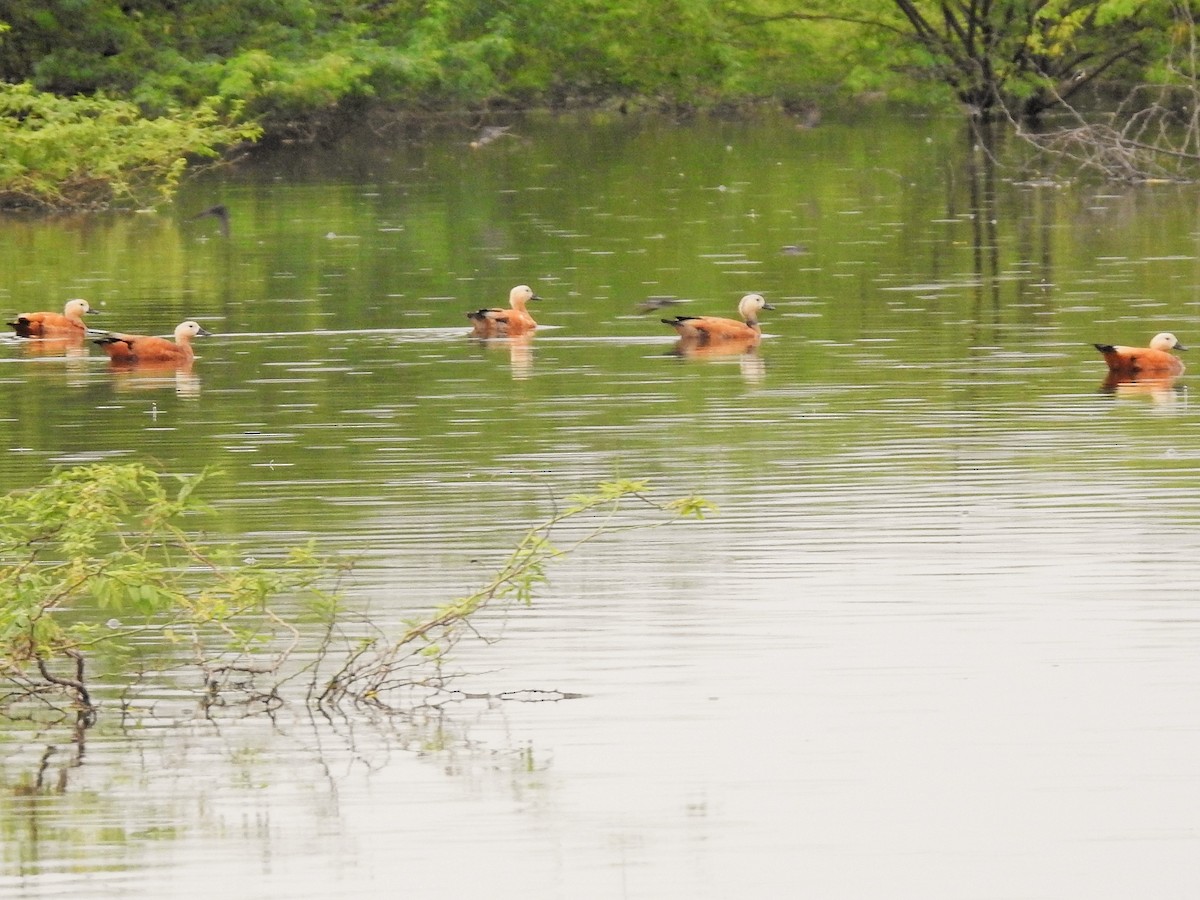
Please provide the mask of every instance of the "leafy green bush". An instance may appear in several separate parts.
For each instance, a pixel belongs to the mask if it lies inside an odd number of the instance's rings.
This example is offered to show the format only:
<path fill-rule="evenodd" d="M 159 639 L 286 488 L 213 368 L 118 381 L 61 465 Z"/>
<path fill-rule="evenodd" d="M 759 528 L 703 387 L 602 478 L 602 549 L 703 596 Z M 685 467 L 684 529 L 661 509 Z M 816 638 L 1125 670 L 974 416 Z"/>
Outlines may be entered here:
<path fill-rule="evenodd" d="M 221 114 L 211 102 L 156 118 L 145 118 L 134 103 L 100 96 L 65 98 L 35 90 L 29 83 L 0 84 L 0 205 L 66 208 L 103 207 L 118 204 L 139 207 L 170 200 L 191 160 L 217 157 L 221 150 L 258 137 L 261 131 L 256 125 L 236 122 L 236 114 Z"/>
<path fill-rule="evenodd" d="M 180 641 L 208 680 L 218 668 L 229 668 L 229 656 L 255 652 L 280 629 L 296 641 L 297 630 L 270 611 L 269 599 L 285 591 L 316 590 L 315 582 L 328 573 L 306 550 L 293 550 L 286 563 L 268 567 L 238 558 L 233 548 L 206 548 L 180 526 L 180 519 L 203 510 L 193 491 L 204 478 L 164 478 L 139 464 L 102 464 L 62 470 L 37 487 L 0 496 L 0 673 L 20 697 L 64 692 L 85 717 L 95 714 L 84 663 L 98 656 L 118 659 L 149 632 L 171 642 Z"/>

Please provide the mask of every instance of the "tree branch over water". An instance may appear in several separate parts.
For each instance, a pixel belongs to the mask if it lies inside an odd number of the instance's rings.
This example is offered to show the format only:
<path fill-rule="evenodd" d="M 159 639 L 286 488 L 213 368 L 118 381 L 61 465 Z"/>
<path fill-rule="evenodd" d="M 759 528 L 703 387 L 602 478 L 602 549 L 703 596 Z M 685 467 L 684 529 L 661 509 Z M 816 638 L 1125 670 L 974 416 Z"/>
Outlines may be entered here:
<path fill-rule="evenodd" d="M 475 619 L 486 609 L 530 605 L 551 563 L 604 536 L 704 516 L 713 506 L 697 496 L 660 503 L 641 481 L 604 482 L 591 494 L 575 496 L 525 532 L 507 558 L 477 590 L 404 623 L 397 636 L 367 612 L 350 609 L 340 588 L 353 569 L 317 558 L 310 548 L 293 548 L 273 565 L 243 558 L 233 547 L 211 548 L 180 527 L 179 520 L 205 509 L 195 493 L 205 476 L 171 479 L 138 465 L 95 465 L 61 471 L 36 488 L 0 496 L 0 667 L 11 689 L 0 701 L 0 715 L 35 706 L 64 713 L 75 708 L 87 725 L 96 719 L 105 684 L 126 682 L 122 703 L 127 709 L 136 703 L 136 686 L 194 684 L 199 711 L 208 716 L 223 708 L 266 712 L 292 700 L 325 709 L 351 704 L 394 713 L 449 688 L 448 659 L 465 637 L 482 638 Z M 304 610 L 299 617 L 283 616 L 274 605 L 282 598 Z M 107 674 L 90 684 L 85 677 L 85 660 Z M 73 663 L 74 678 L 55 670 L 55 660 Z M 570 539 L 555 544 L 560 532 Z"/>

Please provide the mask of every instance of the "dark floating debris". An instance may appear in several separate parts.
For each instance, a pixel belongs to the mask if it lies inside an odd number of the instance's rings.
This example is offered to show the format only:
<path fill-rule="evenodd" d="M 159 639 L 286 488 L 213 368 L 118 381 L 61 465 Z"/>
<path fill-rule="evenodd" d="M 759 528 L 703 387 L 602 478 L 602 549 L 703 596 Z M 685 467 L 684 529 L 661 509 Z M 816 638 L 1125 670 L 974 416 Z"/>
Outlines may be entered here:
<path fill-rule="evenodd" d="M 476 139 L 470 142 L 469 146 L 476 149 L 484 146 L 510 133 L 511 126 L 487 126 L 482 128 Z"/>
<path fill-rule="evenodd" d="M 225 237 L 229 237 L 230 233 L 230 217 L 229 212 L 226 206 L 222 204 L 218 204 L 197 214 L 192 217 L 193 220 L 209 217 L 216 218 L 218 223 L 221 234 Z"/>

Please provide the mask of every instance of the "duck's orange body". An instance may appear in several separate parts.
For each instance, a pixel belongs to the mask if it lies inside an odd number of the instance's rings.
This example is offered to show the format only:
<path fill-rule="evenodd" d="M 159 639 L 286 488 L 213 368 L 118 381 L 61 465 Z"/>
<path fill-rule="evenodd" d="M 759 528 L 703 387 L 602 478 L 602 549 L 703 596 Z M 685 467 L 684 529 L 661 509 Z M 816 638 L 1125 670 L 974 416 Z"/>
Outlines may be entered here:
<path fill-rule="evenodd" d="M 526 305 L 529 300 L 541 300 L 528 285 L 518 285 L 510 290 L 510 309 L 500 308 L 482 309 L 466 314 L 473 323 L 472 337 L 490 337 L 525 334 L 537 328 L 537 323 L 529 313 Z"/>
<path fill-rule="evenodd" d="M 1118 376 L 1135 377 L 1142 375 L 1160 376 L 1181 374 L 1185 368 L 1184 363 L 1169 351 L 1174 350 L 1187 350 L 1172 333 L 1160 333 L 1151 340 L 1149 347 L 1141 348 L 1100 344 L 1094 345 L 1102 354 L 1111 373 Z"/>
<path fill-rule="evenodd" d="M 64 337 L 74 335 L 81 337 L 85 332 L 86 326 L 82 317 L 91 311 L 90 305 L 84 299 L 74 299 L 66 302 L 63 313 L 44 312 L 24 313 L 17 316 L 15 320 L 7 324 L 15 330 L 17 335 L 24 337 Z"/>
<path fill-rule="evenodd" d="M 194 321 L 188 321 L 177 326 L 174 332 L 175 342 L 160 337 L 111 333 L 95 342 L 107 352 L 111 360 L 118 363 L 190 363 L 194 358 L 194 351 L 191 345 L 191 338 L 211 334 Z"/>
<path fill-rule="evenodd" d="M 738 309 L 744 321 L 711 316 L 678 316 L 674 318 L 660 320 L 665 324 L 671 325 L 684 340 L 699 346 L 730 341 L 755 342 L 762 336 L 757 316 L 759 311 L 773 308 L 760 294 L 748 294 L 741 299 Z"/>

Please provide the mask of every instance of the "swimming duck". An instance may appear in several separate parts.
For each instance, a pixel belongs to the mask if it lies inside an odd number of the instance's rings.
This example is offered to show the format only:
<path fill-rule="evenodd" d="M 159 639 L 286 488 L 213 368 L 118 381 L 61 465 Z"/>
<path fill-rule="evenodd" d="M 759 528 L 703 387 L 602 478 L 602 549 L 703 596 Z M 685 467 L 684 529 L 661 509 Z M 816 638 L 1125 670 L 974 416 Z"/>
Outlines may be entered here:
<path fill-rule="evenodd" d="M 680 316 L 660 321 L 675 328 L 682 338 L 700 345 L 716 341 L 739 340 L 758 340 L 762 333 L 757 318 L 759 311 L 775 309 L 760 294 L 752 293 L 744 296 L 739 303 L 738 310 L 744 321 L 740 322 L 731 319 L 709 316 Z"/>
<path fill-rule="evenodd" d="M 1177 375 L 1184 371 L 1184 363 L 1169 351 L 1174 350 L 1186 350 L 1173 333 L 1164 333 L 1156 334 L 1150 342 L 1149 347 L 1143 348 L 1098 344 L 1094 345 L 1103 355 L 1111 373 L 1133 377 L 1140 374 Z"/>
<path fill-rule="evenodd" d="M 490 337 L 523 334 L 536 328 L 537 324 L 525 307 L 529 300 L 541 300 L 528 285 L 519 285 L 512 288 L 509 296 L 510 308 L 487 308 L 467 313 L 467 317 L 474 322 L 472 336 L 479 337 Z"/>
<path fill-rule="evenodd" d="M 26 313 L 18 315 L 14 321 L 7 323 L 19 336 L 29 337 L 83 335 L 86 329 L 82 316 L 91 312 L 89 302 L 83 299 L 71 299 L 65 305 L 63 313 L 44 312 Z"/>
<path fill-rule="evenodd" d="M 106 351 L 112 361 L 122 363 L 145 362 L 170 363 L 188 363 L 195 357 L 191 342 L 192 338 L 212 334 L 194 321 L 185 321 L 174 329 L 175 342 L 160 337 L 111 333 L 93 342 Z"/>

